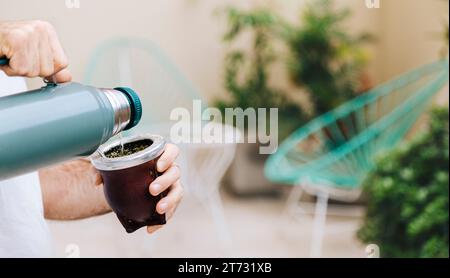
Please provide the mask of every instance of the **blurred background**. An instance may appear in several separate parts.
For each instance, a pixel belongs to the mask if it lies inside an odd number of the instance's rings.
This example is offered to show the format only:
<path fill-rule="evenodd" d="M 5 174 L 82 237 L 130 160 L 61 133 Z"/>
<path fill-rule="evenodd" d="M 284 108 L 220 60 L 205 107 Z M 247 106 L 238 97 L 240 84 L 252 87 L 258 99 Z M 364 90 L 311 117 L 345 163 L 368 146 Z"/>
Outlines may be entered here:
<path fill-rule="evenodd" d="M 257 144 L 185 144 L 180 158 L 187 193 L 175 216 L 164 229 L 149 237 L 143 230 L 127 235 L 113 214 L 72 222 L 50 222 L 55 256 L 108 257 L 368 257 L 448 257 L 448 0 L 380 0 L 380 7 L 367 5 L 378 1 L 352 0 L 289 0 L 283 1 L 191 0 L 155 1 L 59 0 L 0 0 L 0 20 L 45 20 L 54 24 L 69 59 L 74 80 L 100 87 L 131 86 L 144 98 L 144 120 L 139 131 L 167 134 L 168 110 L 181 106 L 192 110 L 192 99 L 202 99 L 208 107 L 279 107 L 279 142 L 287 139 L 278 152 L 270 156 L 257 154 Z M 42 86 L 41 79 L 28 80 L 29 89 Z M 315 131 L 303 128 L 312 120 L 319 126 Z M 336 108 L 341 112 L 320 116 Z"/>

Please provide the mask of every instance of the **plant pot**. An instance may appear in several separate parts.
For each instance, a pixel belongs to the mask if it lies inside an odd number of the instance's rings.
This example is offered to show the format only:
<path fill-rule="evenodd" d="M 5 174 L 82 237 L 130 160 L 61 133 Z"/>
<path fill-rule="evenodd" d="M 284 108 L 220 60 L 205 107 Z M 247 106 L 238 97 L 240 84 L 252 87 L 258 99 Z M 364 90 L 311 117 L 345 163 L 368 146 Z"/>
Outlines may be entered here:
<path fill-rule="evenodd" d="M 248 196 L 255 195 L 270 195 L 274 196 L 280 193 L 281 188 L 267 179 L 264 174 L 264 165 L 268 155 L 259 154 L 259 145 L 252 143 L 243 143 L 237 145 L 236 154 L 234 160 L 226 174 L 224 179 L 226 188 L 232 193 L 236 195 Z"/>
<path fill-rule="evenodd" d="M 158 225 L 162 225 L 166 223 L 165 215 L 161 215 L 156 212 L 156 204 L 166 195 L 166 191 L 158 196 L 154 196 L 149 193 L 149 186 L 159 175 L 156 169 L 156 163 L 163 151 L 165 146 L 165 141 L 161 136 L 151 135 L 124 137 L 122 141 L 125 152 L 121 154 L 122 149 L 120 139 L 103 145 L 91 156 L 91 160 L 94 166 L 99 170 L 103 180 L 104 186 L 104 193 L 107 201 L 110 206 L 127 232 L 131 233 L 145 226 Z"/>

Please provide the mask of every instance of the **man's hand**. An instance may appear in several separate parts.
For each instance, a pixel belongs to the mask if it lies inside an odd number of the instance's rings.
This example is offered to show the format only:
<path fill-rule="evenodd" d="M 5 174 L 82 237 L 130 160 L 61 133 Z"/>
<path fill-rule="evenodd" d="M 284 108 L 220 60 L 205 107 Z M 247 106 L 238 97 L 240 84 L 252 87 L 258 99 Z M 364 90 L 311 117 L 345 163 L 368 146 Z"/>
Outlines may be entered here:
<path fill-rule="evenodd" d="M 75 161 L 67 162 L 63 164 L 40 170 L 39 173 L 43 197 L 45 218 L 53 220 L 70 220 L 81 219 L 110 212 L 112 210 L 107 203 L 102 188 L 102 179 L 100 174 L 87 159 L 80 159 Z M 183 195 L 183 189 L 180 182 L 180 172 L 178 167 L 174 162 L 179 153 L 178 147 L 172 144 L 167 144 L 164 152 L 159 159 L 157 165 L 158 172 L 163 173 L 149 185 L 149 192 L 155 196 L 168 189 L 169 189 L 167 196 L 160 200 L 157 205 L 157 212 L 161 214 L 166 214 L 167 219 L 171 218 Z M 146 228 L 150 234 L 163 226 L 150 226 Z"/>
<path fill-rule="evenodd" d="M 149 188 L 150 193 L 155 196 L 156 196 L 168 189 L 170 190 L 166 197 L 160 200 L 157 205 L 157 212 L 161 214 L 166 214 L 167 219 L 171 218 L 183 196 L 183 189 L 180 180 L 180 168 L 174 163 L 179 154 L 179 148 L 175 145 L 171 144 L 167 144 L 164 152 L 157 162 L 157 171 L 163 174 L 153 181 Z M 149 226 L 146 230 L 151 234 L 163 226 Z"/>
<path fill-rule="evenodd" d="M 37 21 L 22 21 L 0 22 L 0 58 L 5 57 L 9 59 L 9 64 L 4 66 L 0 66 L 0 70 L 3 70 L 8 76 L 42 77 L 60 83 L 71 81 L 72 77 L 69 71 L 66 69 L 68 65 L 68 60 L 59 41 L 55 30 L 52 25 L 44 21 Z"/>
<path fill-rule="evenodd" d="M 157 163 L 157 171 L 163 174 L 153 181 L 149 187 L 149 191 L 154 197 L 169 189 L 167 196 L 160 200 L 157 205 L 156 209 L 159 214 L 166 214 L 166 218 L 170 219 L 174 213 L 183 196 L 183 189 L 180 180 L 180 170 L 175 161 L 179 154 L 179 148 L 175 145 L 171 144 L 167 144 L 163 153 Z M 148 233 L 152 233 L 161 228 L 163 226 L 148 226 L 147 229 Z M 102 184 L 101 176 L 98 172 L 95 179 L 95 184 L 100 185 Z"/>

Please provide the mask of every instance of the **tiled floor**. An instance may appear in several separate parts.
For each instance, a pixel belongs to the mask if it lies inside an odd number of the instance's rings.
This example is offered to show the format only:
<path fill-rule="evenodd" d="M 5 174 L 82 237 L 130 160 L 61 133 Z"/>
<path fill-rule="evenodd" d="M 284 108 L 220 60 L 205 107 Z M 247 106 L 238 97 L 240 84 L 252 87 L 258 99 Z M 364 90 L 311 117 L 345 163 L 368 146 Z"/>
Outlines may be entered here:
<path fill-rule="evenodd" d="M 155 234 L 150 236 L 142 229 L 131 235 L 125 233 L 114 215 L 110 214 L 81 221 L 67 222 L 51 222 L 50 226 L 54 239 L 55 256 L 63 257 L 78 254 L 82 257 L 307 257 L 309 253 L 309 245 L 311 240 L 312 220 L 309 216 L 296 220 L 281 217 L 283 209 L 284 201 L 279 199 L 261 198 L 244 199 L 223 195 L 226 217 L 232 238 L 232 244 L 227 248 L 222 248 L 219 242 L 214 224 L 210 215 L 193 197 L 186 196 L 175 216 L 166 227 Z M 358 218 L 347 218 L 329 217 L 327 223 L 328 227 L 323 244 L 323 257 L 365 257 L 365 247 L 353 236 L 360 222 Z M 337 224 L 342 228 L 332 233 L 332 227 Z"/>

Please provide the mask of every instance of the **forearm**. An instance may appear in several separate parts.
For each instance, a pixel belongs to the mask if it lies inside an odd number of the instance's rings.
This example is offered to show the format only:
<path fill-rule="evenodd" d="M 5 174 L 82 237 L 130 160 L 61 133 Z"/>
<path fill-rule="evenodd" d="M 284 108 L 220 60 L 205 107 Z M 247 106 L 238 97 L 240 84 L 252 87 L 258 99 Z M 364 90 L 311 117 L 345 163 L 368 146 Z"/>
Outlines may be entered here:
<path fill-rule="evenodd" d="M 38 171 L 42 190 L 45 218 L 53 220 L 72 220 L 85 218 L 106 213 L 111 210 L 105 199 L 102 186 L 97 186 L 96 184 L 98 177 L 97 173 L 89 161 L 81 160 L 77 160 Z"/>

